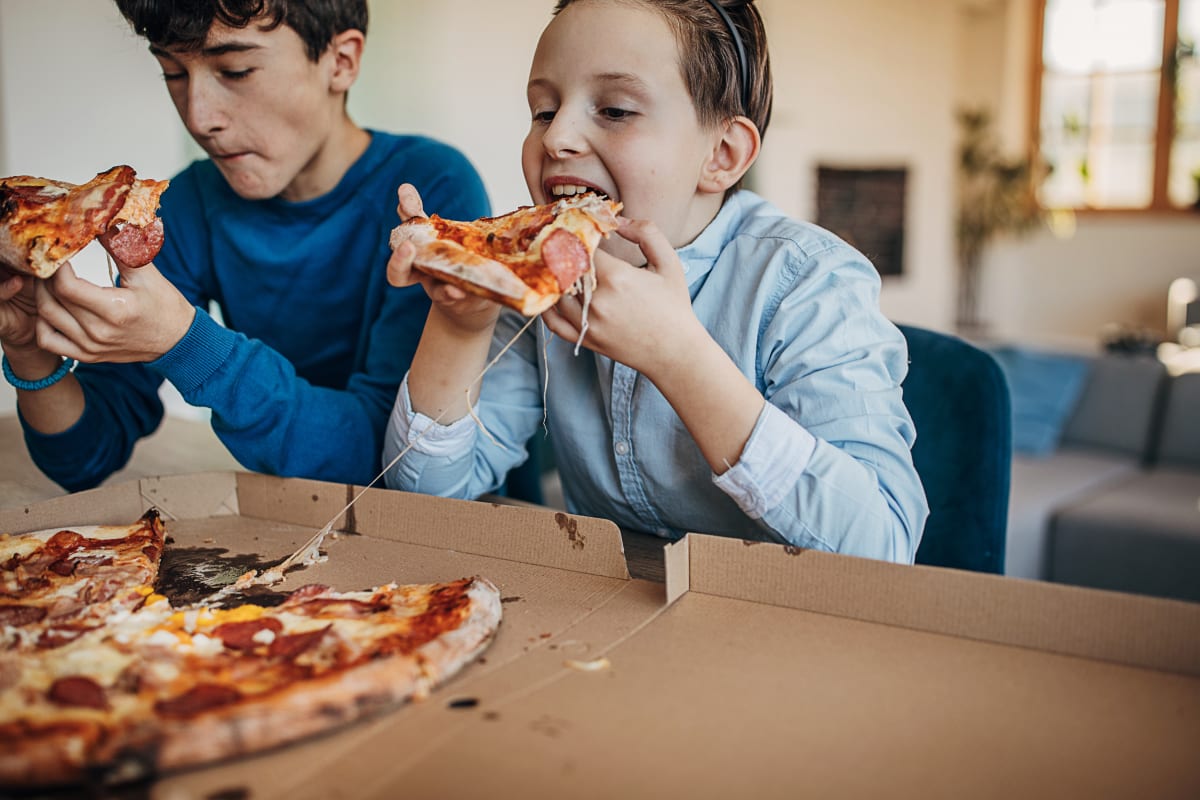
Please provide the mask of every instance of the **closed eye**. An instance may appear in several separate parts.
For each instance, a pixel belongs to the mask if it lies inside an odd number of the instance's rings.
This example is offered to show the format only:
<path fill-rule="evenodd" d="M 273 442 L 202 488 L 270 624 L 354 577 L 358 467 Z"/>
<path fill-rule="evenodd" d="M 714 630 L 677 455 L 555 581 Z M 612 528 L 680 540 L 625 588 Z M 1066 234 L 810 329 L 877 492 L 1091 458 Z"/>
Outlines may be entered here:
<path fill-rule="evenodd" d="M 608 120 L 618 120 L 625 119 L 634 114 L 634 112 L 625 109 L 613 107 L 601 108 L 599 113 Z"/>
<path fill-rule="evenodd" d="M 255 71 L 252 67 L 244 70 L 223 70 L 221 73 L 223 77 L 232 80 L 240 80 L 245 78 Z"/>

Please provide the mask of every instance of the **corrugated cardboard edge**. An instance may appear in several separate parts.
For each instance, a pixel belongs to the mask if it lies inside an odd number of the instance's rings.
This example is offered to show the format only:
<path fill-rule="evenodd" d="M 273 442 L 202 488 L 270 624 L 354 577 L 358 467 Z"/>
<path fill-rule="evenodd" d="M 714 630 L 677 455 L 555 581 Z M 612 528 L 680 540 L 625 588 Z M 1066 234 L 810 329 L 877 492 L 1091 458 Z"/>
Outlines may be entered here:
<path fill-rule="evenodd" d="M 238 509 L 242 515 L 313 527 L 314 533 L 337 516 L 335 530 L 567 570 L 629 580 L 619 528 L 610 521 L 539 508 L 478 501 L 454 500 L 411 493 L 299 479 L 273 477 L 252 473 L 237 473 Z"/>
<path fill-rule="evenodd" d="M 1200 674 L 1200 604 L 940 568 L 902 565 L 771 544 L 752 543 L 716 536 L 689 534 L 682 543 L 669 546 L 666 560 L 668 599 L 672 602 L 686 590 L 976 640 L 1195 676 Z"/>

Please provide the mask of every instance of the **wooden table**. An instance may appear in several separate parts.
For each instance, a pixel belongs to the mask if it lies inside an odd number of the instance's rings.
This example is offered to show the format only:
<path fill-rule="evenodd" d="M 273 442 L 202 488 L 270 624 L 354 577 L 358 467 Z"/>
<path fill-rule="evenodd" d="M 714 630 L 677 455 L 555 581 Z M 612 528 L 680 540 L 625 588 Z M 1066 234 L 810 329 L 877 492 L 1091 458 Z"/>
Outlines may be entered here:
<path fill-rule="evenodd" d="M 115 484 L 150 476 L 184 474 L 200 472 L 238 470 L 242 469 L 217 438 L 207 422 L 167 417 L 157 431 L 137 444 L 127 466 L 110 476 L 102 485 Z M 65 494 L 64 490 L 44 475 L 34 464 L 27 453 L 20 424 L 15 415 L 2 415 L 0 419 L 0 508 L 31 504 Z"/>

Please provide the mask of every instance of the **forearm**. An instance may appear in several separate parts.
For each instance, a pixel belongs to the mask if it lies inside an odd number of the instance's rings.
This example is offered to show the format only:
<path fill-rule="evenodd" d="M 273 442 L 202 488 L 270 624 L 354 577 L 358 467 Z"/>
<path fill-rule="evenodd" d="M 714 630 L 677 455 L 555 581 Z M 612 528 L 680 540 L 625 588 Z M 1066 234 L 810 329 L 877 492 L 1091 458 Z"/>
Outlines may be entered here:
<path fill-rule="evenodd" d="M 52 385 L 36 391 L 16 390 L 18 407 L 27 425 L 42 434 L 56 434 L 68 429 L 80 419 L 84 410 L 84 397 L 82 389 L 73 374 L 69 374 Z M 13 372 L 20 380 L 37 381 L 54 373 L 62 365 L 62 357 L 40 348 L 11 348 L 7 346 L 3 350 Z"/>
<path fill-rule="evenodd" d="M 345 390 L 317 387 L 297 375 L 292 364 L 281 354 L 259 341 L 217 325 L 208 315 L 198 311 L 195 322 L 178 346 L 148 367 L 172 382 L 190 404 L 211 408 L 213 430 L 234 456 L 246 468 L 270 474 L 364 484 L 376 476 L 380 444 L 395 385 L 387 374 L 355 374 Z"/>
<path fill-rule="evenodd" d="M 714 339 L 697 323 L 695 331 L 681 338 L 680 356 L 667 359 L 650 374 L 646 375 L 670 403 L 696 442 L 713 472 L 720 475 L 738 461 L 762 411 L 765 400 Z"/>
<path fill-rule="evenodd" d="M 126 464 L 137 441 L 157 428 L 162 419 L 163 409 L 157 390 L 161 380 L 142 365 L 121 365 L 100 364 L 80 366 L 71 378 L 83 399 L 81 414 L 75 422 L 59 431 L 46 433 L 34 428 L 26 417 L 23 405 L 19 403 L 20 418 L 25 430 L 25 439 L 31 458 L 45 474 L 68 491 L 77 491 L 94 487 Z"/>
<path fill-rule="evenodd" d="M 408 377 L 408 385 L 414 411 L 446 424 L 467 416 L 479 395 L 478 378 L 486 365 L 494 322 L 477 329 L 464 328 L 446 315 L 435 305 L 430 310 Z"/>

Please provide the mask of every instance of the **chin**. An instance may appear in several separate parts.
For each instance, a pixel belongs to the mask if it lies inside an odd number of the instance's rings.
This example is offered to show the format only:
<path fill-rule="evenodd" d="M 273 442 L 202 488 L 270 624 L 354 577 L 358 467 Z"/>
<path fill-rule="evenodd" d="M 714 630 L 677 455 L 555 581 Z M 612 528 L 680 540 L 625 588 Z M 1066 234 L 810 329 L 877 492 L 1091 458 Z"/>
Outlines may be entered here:
<path fill-rule="evenodd" d="M 256 175 L 248 175 L 238 170 L 232 170 L 224 168 L 218 162 L 218 169 L 231 189 L 240 197 L 247 200 L 262 200 L 274 197 L 284 191 L 282 186 L 275 186 L 273 182 L 267 181 Z"/>

